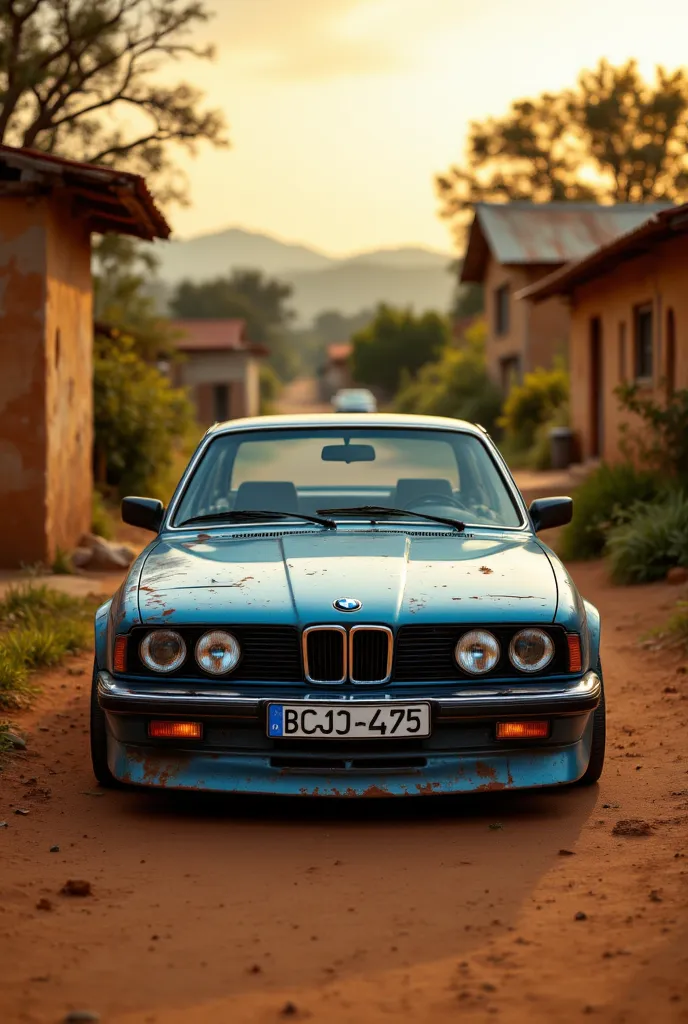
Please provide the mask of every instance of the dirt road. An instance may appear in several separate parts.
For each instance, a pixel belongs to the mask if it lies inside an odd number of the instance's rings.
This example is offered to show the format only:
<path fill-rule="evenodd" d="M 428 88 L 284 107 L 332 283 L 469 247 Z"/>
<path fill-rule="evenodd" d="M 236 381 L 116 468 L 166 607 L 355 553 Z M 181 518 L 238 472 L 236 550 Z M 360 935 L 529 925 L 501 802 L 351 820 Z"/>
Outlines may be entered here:
<path fill-rule="evenodd" d="M 688 679 L 678 654 L 639 649 L 639 634 L 663 619 L 678 593 L 666 585 L 630 590 L 611 589 L 598 565 L 574 569 L 581 590 L 602 608 L 610 735 L 607 767 L 599 789 L 462 798 L 335 804 L 218 799 L 97 790 L 87 759 L 87 673 L 87 657 L 44 679 L 44 694 L 21 724 L 30 734 L 29 749 L 0 780 L 0 892 L 0 1021 L 54 1023 L 71 1010 L 96 1011 L 105 1024 L 202 1024 L 312 1020 L 329 1024 L 380 1022 L 569 1022 L 587 1015 L 606 1022 L 688 1021 L 688 750 Z M 617 821 L 638 818 L 648 823 L 649 835 L 615 836 Z M 89 880 L 93 895 L 80 897 L 59 894 L 67 879 Z"/>

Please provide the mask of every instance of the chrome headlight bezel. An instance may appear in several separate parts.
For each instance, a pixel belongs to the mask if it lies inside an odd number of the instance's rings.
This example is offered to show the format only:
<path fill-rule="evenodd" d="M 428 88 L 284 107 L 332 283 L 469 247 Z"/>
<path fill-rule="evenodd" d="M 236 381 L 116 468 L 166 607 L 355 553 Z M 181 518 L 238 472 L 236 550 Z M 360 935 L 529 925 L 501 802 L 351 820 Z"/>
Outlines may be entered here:
<path fill-rule="evenodd" d="M 195 657 L 198 667 L 206 674 L 214 678 L 223 678 L 231 674 L 237 667 L 241 659 L 241 646 L 235 635 L 226 630 L 218 629 L 212 629 L 205 632 L 198 640 L 195 646 Z M 218 670 L 212 667 L 212 656 L 208 650 L 204 655 L 202 648 L 212 643 L 219 645 L 224 643 L 229 657 L 230 663 L 228 667 L 226 665 Z M 210 658 L 204 664 L 203 657 Z"/>
<path fill-rule="evenodd" d="M 462 635 L 457 642 L 454 649 L 454 658 L 458 667 L 469 675 L 479 677 L 493 671 L 498 665 L 501 655 L 501 646 L 496 636 L 486 629 L 477 628 L 469 630 Z M 471 667 L 468 661 L 470 655 L 466 648 L 471 644 L 482 644 L 489 653 L 489 663 L 480 668 Z"/>
<path fill-rule="evenodd" d="M 185 662 L 187 655 L 187 645 L 181 634 L 174 630 L 168 629 L 155 629 L 147 633 L 140 642 L 139 649 L 139 656 L 142 663 L 147 669 L 158 674 L 167 675 L 179 669 Z M 159 639 L 163 636 L 174 638 L 178 643 L 178 653 L 170 664 L 164 665 L 152 658 L 150 648 L 155 638 Z"/>
<path fill-rule="evenodd" d="M 555 645 L 550 635 L 544 630 L 538 627 L 527 627 L 516 632 L 509 643 L 509 659 L 512 665 L 517 671 L 530 675 L 544 671 L 551 663 L 555 656 Z M 543 644 L 543 654 L 534 664 L 528 664 L 516 654 L 516 645 L 519 639 L 529 634 Z"/>

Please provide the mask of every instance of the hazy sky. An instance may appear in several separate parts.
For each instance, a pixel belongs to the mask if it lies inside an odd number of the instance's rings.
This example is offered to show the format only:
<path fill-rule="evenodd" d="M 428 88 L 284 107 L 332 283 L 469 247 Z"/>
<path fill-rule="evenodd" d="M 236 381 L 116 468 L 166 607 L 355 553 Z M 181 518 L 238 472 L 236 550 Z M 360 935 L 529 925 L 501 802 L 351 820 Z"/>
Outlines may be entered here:
<path fill-rule="evenodd" d="M 461 157 L 469 120 L 503 112 L 512 99 L 573 84 L 578 71 L 604 55 L 616 63 L 634 55 L 648 74 L 658 62 L 673 69 L 688 60 L 688 4 L 680 0 L 408 0 L 206 0 L 216 14 L 207 32 L 219 48 L 216 63 L 184 62 L 173 70 L 206 90 L 211 104 L 222 107 L 231 126 L 232 150 L 203 150 L 195 160 L 180 159 L 191 179 L 193 207 L 170 214 L 177 235 L 186 236 L 238 225 L 342 254 L 367 248 L 415 243 L 450 248 L 449 226 L 438 218 L 432 176 Z"/>

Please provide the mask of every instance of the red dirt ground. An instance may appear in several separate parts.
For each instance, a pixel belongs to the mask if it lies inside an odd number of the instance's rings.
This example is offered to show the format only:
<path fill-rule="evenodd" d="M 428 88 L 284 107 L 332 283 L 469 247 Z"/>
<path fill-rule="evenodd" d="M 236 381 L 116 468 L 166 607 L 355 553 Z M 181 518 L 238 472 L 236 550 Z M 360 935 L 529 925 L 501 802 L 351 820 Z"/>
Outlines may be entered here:
<path fill-rule="evenodd" d="M 608 586 L 601 565 L 574 566 L 577 583 L 603 612 L 603 654 L 609 710 L 608 762 L 600 786 L 587 790 L 333 804 L 100 791 L 91 776 L 86 746 L 90 660 L 86 655 L 40 680 L 44 693 L 18 724 L 29 735 L 29 746 L 0 777 L 0 886 L 0 1021 L 57 1024 L 71 1009 L 96 1011 L 105 1024 L 203 1024 L 310 1020 L 330 1024 L 381 1022 L 570 1022 L 585 1016 L 607 1022 L 688 1021 L 688 750 L 688 675 L 677 651 L 643 649 L 638 638 L 666 617 L 680 591 L 666 585 L 621 590 Z M 638 818 L 650 825 L 646 836 L 615 835 L 617 821 Z M 61 895 L 68 879 L 91 882 L 91 896 Z"/>

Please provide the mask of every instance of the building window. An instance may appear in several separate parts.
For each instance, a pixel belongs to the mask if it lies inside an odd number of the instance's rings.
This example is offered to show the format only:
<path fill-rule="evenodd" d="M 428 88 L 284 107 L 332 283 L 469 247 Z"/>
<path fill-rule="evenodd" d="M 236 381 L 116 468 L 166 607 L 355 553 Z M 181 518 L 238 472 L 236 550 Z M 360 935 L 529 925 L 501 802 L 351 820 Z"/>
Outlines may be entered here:
<path fill-rule="evenodd" d="M 622 321 L 618 326 L 618 374 L 620 383 L 625 383 L 627 378 L 626 359 L 626 323 Z"/>
<path fill-rule="evenodd" d="M 213 389 L 213 415 L 215 422 L 221 422 L 229 419 L 229 387 L 225 384 L 215 385 Z"/>
<path fill-rule="evenodd" d="M 509 329 L 509 307 L 510 291 L 508 285 L 503 285 L 496 289 L 494 294 L 495 330 L 497 335 L 504 335 L 508 333 Z"/>
<path fill-rule="evenodd" d="M 635 334 L 634 343 L 635 365 L 635 380 L 652 380 L 653 374 L 653 313 L 652 304 L 647 304 L 635 308 Z"/>

